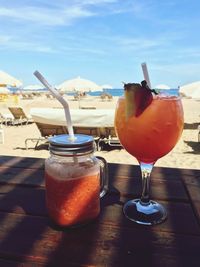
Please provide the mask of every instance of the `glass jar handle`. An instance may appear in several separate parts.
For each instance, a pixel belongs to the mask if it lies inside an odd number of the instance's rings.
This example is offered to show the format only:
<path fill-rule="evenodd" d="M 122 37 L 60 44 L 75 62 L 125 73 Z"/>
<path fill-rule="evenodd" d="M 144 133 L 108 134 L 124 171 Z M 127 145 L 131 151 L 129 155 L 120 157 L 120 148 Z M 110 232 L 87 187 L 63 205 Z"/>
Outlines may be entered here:
<path fill-rule="evenodd" d="M 108 165 L 105 159 L 102 157 L 97 156 L 96 158 L 99 160 L 100 166 L 100 184 L 101 182 L 100 187 L 100 198 L 102 198 L 108 191 L 109 182 L 108 175 Z"/>

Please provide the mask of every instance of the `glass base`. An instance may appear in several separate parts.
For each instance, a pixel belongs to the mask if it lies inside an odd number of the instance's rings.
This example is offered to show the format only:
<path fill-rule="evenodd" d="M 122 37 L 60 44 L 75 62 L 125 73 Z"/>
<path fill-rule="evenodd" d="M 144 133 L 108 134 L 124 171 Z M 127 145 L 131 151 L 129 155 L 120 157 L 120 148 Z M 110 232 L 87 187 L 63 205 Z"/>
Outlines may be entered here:
<path fill-rule="evenodd" d="M 167 213 L 164 207 L 160 204 L 154 201 L 150 200 L 150 202 L 148 203 L 144 203 L 139 199 L 134 199 L 136 200 L 131 200 L 126 203 L 123 208 L 123 211 L 126 217 L 130 220 L 143 225 L 153 225 L 158 224 L 164 221 L 167 217 Z"/>

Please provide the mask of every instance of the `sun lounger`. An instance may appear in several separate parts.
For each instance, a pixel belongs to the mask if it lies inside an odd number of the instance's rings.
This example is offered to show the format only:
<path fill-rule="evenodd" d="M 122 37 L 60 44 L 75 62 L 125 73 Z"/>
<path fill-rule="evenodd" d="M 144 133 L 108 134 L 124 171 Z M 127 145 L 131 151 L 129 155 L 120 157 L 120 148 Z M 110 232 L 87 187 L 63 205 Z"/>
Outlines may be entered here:
<path fill-rule="evenodd" d="M 106 100 L 111 101 L 113 100 L 113 96 L 111 94 L 107 93 L 104 93 L 100 95 L 101 100 L 104 101 Z"/>
<path fill-rule="evenodd" d="M 98 148 L 101 149 L 101 143 L 108 144 L 109 146 L 118 147 L 122 147 L 122 146 L 116 134 L 114 126 L 112 127 L 105 127 L 105 135 L 101 137 L 98 141 Z"/>
<path fill-rule="evenodd" d="M 106 99 L 106 95 L 105 94 L 101 94 L 100 97 L 102 101 L 105 101 Z"/>
<path fill-rule="evenodd" d="M 99 150 L 100 150 L 99 145 L 99 140 L 101 135 L 101 131 L 102 129 L 98 127 L 83 127 L 75 126 L 74 128 L 73 126 L 74 132 L 74 134 L 83 134 L 93 136 L 94 139 L 96 144 L 96 149 Z"/>
<path fill-rule="evenodd" d="M 114 125 L 114 115 L 115 111 L 111 109 L 96 109 L 92 110 L 84 109 L 73 109 L 71 110 L 70 111 L 71 115 L 73 124 L 73 126 L 84 127 L 97 127 L 101 128 L 108 127 L 113 127 Z M 63 108 L 33 108 L 29 111 L 34 121 L 47 124 L 56 125 L 66 126 L 66 121 L 65 114 Z"/>
<path fill-rule="evenodd" d="M 34 95 L 31 93 L 23 93 L 22 96 L 21 100 L 22 99 L 23 100 L 27 100 L 34 99 Z"/>
<path fill-rule="evenodd" d="M 6 114 L 0 113 L 0 122 L 1 124 L 5 124 L 7 127 L 8 124 L 12 124 L 12 123 L 14 119 L 13 115 L 10 113 L 11 114 Z"/>
<path fill-rule="evenodd" d="M 96 109 L 96 107 L 94 106 L 81 106 L 80 109 Z"/>
<path fill-rule="evenodd" d="M 8 107 L 9 111 L 10 111 L 14 118 L 12 122 L 13 125 L 20 124 L 22 125 L 25 121 L 25 124 L 29 124 L 27 123 L 32 122 L 32 117 L 28 115 L 27 116 L 23 109 L 24 108 L 18 107 Z"/>
<path fill-rule="evenodd" d="M 53 100 L 54 98 L 54 96 L 50 94 L 46 94 L 47 99 L 49 99 Z"/>
<path fill-rule="evenodd" d="M 46 142 L 48 141 L 48 137 L 60 134 L 64 134 L 67 133 L 67 128 L 64 126 L 47 124 L 43 123 L 35 122 L 35 123 L 37 127 L 40 132 L 41 137 L 40 135 L 38 138 L 27 138 L 25 141 L 25 146 L 27 150 L 28 148 L 28 143 L 29 141 L 36 142 L 35 146 L 34 148 L 36 149 L 41 141 L 45 141 Z"/>
<path fill-rule="evenodd" d="M 70 110 L 74 131 L 76 133 L 92 135 L 95 139 L 97 146 L 97 150 L 101 146 L 102 142 L 105 142 L 112 146 L 115 142 L 117 145 L 117 138 L 115 134 L 110 130 L 113 129 L 114 131 L 114 110 L 110 109 L 96 109 L 92 110 L 86 109 L 74 109 Z M 63 109 L 53 108 L 33 108 L 29 111 L 32 117 L 35 122 L 40 123 L 56 126 L 65 126 L 66 128 L 66 123 L 65 114 Z M 101 142 L 98 141 L 101 140 Z"/>

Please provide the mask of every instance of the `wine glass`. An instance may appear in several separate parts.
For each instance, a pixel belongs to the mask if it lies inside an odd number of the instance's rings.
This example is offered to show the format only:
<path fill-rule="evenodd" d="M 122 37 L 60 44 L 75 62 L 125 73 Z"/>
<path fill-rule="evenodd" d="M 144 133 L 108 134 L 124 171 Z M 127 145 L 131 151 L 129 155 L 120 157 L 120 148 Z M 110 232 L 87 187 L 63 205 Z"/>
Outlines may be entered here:
<path fill-rule="evenodd" d="M 117 104 L 115 115 L 115 128 L 120 141 L 123 146 L 126 150 L 128 152 L 138 160 L 140 166 L 142 178 L 142 191 L 141 198 L 128 201 L 123 208 L 124 213 L 127 218 L 137 223 L 145 225 L 151 225 L 160 223 L 166 219 L 167 213 L 164 207 L 160 204 L 150 199 L 149 193 L 150 185 L 150 175 L 153 167 L 156 161 L 171 151 L 176 144 L 180 137 L 183 129 L 183 110 L 181 101 L 178 96 L 165 96 L 160 94 L 153 97 L 151 104 L 138 116 L 130 115 L 132 116 L 127 117 L 126 110 L 126 102 L 125 97 L 120 97 Z"/>

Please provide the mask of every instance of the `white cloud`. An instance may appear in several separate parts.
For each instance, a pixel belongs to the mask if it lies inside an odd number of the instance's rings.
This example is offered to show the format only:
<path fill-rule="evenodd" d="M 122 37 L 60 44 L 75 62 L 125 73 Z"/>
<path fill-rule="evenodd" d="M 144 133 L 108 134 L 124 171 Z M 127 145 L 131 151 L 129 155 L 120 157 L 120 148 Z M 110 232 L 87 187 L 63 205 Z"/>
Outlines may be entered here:
<path fill-rule="evenodd" d="M 121 46 L 127 49 L 138 50 L 140 50 L 144 48 L 151 48 L 159 46 L 163 44 L 163 41 L 161 40 L 152 39 L 138 38 L 121 38 L 123 39 L 119 39 L 118 41 Z"/>
<path fill-rule="evenodd" d="M 72 53 L 75 55 L 83 55 L 81 56 L 92 55 L 101 56 L 106 54 L 106 53 L 103 49 L 96 47 L 97 48 L 92 47 L 87 43 L 87 39 L 80 39 L 80 43 L 68 42 L 68 44 L 64 46 L 63 45 L 57 45 L 57 42 L 53 42 L 49 44 L 44 40 L 40 42 L 39 40 L 22 41 L 16 36 L 12 35 L 14 36 L 1 36 L 0 39 L 0 50 L 6 50 L 25 51 L 37 53 L 46 53 L 50 54 L 54 53 L 67 54 L 72 55 Z"/>
<path fill-rule="evenodd" d="M 161 71 L 166 73 L 175 74 L 178 76 L 188 77 L 198 75 L 199 73 L 200 64 L 198 63 L 191 63 L 187 62 L 183 63 L 177 63 L 179 62 L 171 64 L 153 65 L 152 63 L 152 69 L 156 70 L 157 71 Z"/>
<path fill-rule="evenodd" d="M 4 36 L 6 37 L 0 37 L 0 49 L 3 50 L 10 50 L 25 51 L 34 52 L 51 53 L 55 53 L 58 52 L 51 47 L 46 45 L 40 44 L 36 42 L 32 42 L 20 41 L 16 40 L 14 36 L 13 37 L 9 36 L 8 37 Z"/>
<path fill-rule="evenodd" d="M 7 18 L 11 21 L 20 22 L 27 21 L 36 23 L 42 25 L 49 26 L 70 25 L 78 19 L 85 18 L 93 16 L 101 15 L 114 13 L 119 13 L 127 11 L 128 9 L 121 8 L 120 0 L 84 0 L 62 1 L 57 1 L 53 3 L 44 0 L 42 1 L 20 1 L 21 3 L 16 4 L 16 2 L 9 6 L 10 3 L 5 1 L 4 5 L 2 4 L 0 8 L 0 18 Z"/>
<path fill-rule="evenodd" d="M 70 6 L 70 7 L 63 9 L 51 9 L 35 7 L 30 7 L 4 8 L 0 7 L 0 17 L 5 17 L 9 18 L 9 20 L 28 21 L 40 24 L 41 25 L 55 26 L 58 25 L 66 25 L 71 24 L 74 19 L 77 19 L 85 17 L 93 16 L 94 14 L 90 11 L 87 10 L 80 6 Z"/>

